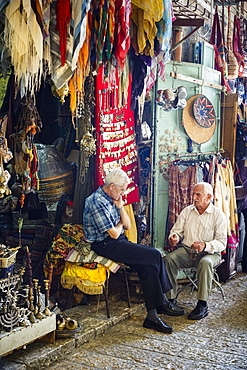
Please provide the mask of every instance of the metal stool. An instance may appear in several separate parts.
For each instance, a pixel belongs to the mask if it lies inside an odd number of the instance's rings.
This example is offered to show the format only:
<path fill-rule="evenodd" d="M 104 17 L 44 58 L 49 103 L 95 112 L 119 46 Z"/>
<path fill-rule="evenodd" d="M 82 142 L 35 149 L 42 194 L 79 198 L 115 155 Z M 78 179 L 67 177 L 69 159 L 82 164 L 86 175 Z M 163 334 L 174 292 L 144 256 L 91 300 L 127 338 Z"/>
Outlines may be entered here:
<path fill-rule="evenodd" d="M 177 298 L 180 293 L 186 289 L 186 288 L 191 287 L 191 294 L 195 289 L 197 290 L 198 289 L 197 282 L 198 281 L 196 272 L 196 268 L 191 268 L 193 269 L 182 269 L 182 270 L 189 282 L 182 287 L 183 288 L 178 289 L 176 297 Z M 223 263 L 226 261 L 224 259 L 220 259 L 222 260 L 216 265 L 213 268 L 214 273 L 213 278 L 213 282 L 220 291 L 222 295 L 222 298 L 225 299 L 225 294 L 223 289 L 222 286 L 219 281 L 219 277 L 217 272 L 217 268 Z M 192 277 L 191 275 L 192 273 Z"/>
<path fill-rule="evenodd" d="M 130 293 L 128 279 L 127 277 L 126 266 L 121 264 L 120 263 L 120 267 L 118 271 L 121 270 L 123 271 L 125 287 L 126 289 L 127 300 L 128 306 L 129 309 L 131 306 L 130 297 Z M 109 303 L 108 294 L 109 278 L 107 278 L 105 286 L 103 286 L 103 292 L 106 306 L 106 310 L 107 316 L 109 319 L 110 317 Z"/>

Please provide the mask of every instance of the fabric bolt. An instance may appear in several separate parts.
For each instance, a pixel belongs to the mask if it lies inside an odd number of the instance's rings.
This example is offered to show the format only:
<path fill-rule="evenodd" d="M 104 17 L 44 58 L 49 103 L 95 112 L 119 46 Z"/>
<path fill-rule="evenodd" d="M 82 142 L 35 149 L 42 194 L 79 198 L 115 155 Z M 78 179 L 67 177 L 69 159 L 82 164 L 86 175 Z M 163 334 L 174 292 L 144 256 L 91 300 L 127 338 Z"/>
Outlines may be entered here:
<path fill-rule="evenodd" d="M 169 168 L 169 201 L 168 218 L 167 233 L 169 233 L 172 227 L 175 223 L 179 214 L 183 209 L 185 207 L 192 204 L 193 200 L 192 195 L 193 191 L 193 187 L 197 181 L 196 175 L 197 171 L 197 166 L 188 166 L 186 170 L 181 171 L 178 165 L 171 165 Z M 172 247 L 165 247 L 165 249 L 169 249 Z"/>
<path fill-rule="evenodd" d="M 218 173 L 216 174 L 216 178 L 215 197 L 214 202 L 215 206 L 222 210 L 225 214 L 227 219 L 227 234 L 228 236 L 227 247 L 234 249 L 238 247 L 239 240 L 238 221 L 236 200 L 234 184 L 233 172 L 231 162 L 227 157 L 222 162 L 222 163 L 218 165 Z"/>

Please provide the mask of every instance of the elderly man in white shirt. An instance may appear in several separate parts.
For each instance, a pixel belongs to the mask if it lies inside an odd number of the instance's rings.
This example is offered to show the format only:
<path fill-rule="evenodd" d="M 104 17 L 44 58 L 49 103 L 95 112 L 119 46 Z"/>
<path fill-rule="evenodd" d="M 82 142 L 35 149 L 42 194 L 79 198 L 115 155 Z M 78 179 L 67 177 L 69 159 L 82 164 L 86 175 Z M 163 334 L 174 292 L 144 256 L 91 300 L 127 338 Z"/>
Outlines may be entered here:
<path fill-rule="evenodd" d="M 184 208 L 170 232 L 168 239 L 169 244 L 174 247 L 179 244 L 178 248 L 172 252 L 168 253 L 164 258 L 166 269 L 172 285 L 172 290 L 167 295 L 172 304 L 176 306 L 177 284 L 177 276 L 179 269 L 197 267 L 198 287 L 197 297 L 198 301 L 196 306 L 189 315 L 187 319 L 198 320 L 208 316 L 208 308 L 207 301 L 212 287 L 213 275 L 213 267 L 218 264 L 221 259 L 221 252 L 226 248 L 227 238 L 227 226 L 225 214 L 218 208 L 212 204 L 213 194 L 212 186 L 208 183 L 204 182 L 200 182 L 195 185 L 193 191 L 193 204 Z"/>

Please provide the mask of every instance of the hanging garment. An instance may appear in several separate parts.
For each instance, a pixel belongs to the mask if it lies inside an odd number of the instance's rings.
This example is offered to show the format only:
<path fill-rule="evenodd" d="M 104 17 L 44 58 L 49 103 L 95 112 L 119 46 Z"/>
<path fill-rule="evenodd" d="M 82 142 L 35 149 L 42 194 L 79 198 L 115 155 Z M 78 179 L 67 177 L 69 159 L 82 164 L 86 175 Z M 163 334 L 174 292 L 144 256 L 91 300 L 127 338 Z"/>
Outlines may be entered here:
<path fill-rule="evenodd" d="M 173 11 L 172 6 L 172 1 L 170 0 L 163 0 L 164 10 L 164 12 L 162 18 L 157 24 L 158 31 L 157 36 L 159 42 L 161 47 L 161 50 L 166 52 L 169 47 L 172 34 L 172 15 Z"/>
<path fill-rule="evenodd" d="M 228 50 L 227 55 L 228 63 L 228 78 L 231 79 L 235 79 L 238 77 L 239 69 L 238 62 L 236 57 L 233 51 L 233 36 L 232 29 L 231 12 L 231 8 L 232 7 L 228 6 L 228 23 L 227 42 L 227 46 Z"/>
<path fill-rule="evenodd" d="M 242 49 L 242 51 L 244 58 L 244 70 L 242 76 L 243 77 L 247 77 L 247 51 L 246 47 L 247 43 L 246 23 L 246 21 L 242 16 L 240 19 L 240 41 Z"/>
<path fill-rule="evenodd" d="M 227 77 L 227 67 L 225 53 L 225 46 L 224 46 L 222 34 L 221 29 L 218 12 L 216 10 L 214 17 L 211 34 L 210 41 L 210 43 L 214 46 L 215 68 L 217 70 L 221 72 L 221 84 L 226 87 L 227 91 L 231 90 L 228 84 L 226 79 Z"/>
<path fill-rule="evenodd" d="M 167 231 L 168 236 L 172 227 L 176 221 L 178 216 L 183 208 L 193 203 L 193 187 L 197 181 L 197 171 L 198 165 L 193 166 L 189 165 L 183 172 L 179 167 L 179 165 L 172 164 L 169 168 L 169 209 Z M 170 245 L 167 249 L 171 250 Z"/>
<path fill-rule="evenodd" d="M 238 62 L 239 67 L 238 76 L 241 77 L 244 71 L 244 58 L 240 41 L 240 23 L 239 19 L 235 14 L 234 19 L 233 38 L 233 50 Z"/>
<path fill-rule="evenodd" d="M 116 22 L 114 42 L 114 53 L 119 65 L 122 70 L 130 47 L 130 17 L 132 8 L 131 5 L 131 0 L 116 0 Z"/>
<path fill-rule="evenodd" d="M 216 176 L 215 192 L 214 205 L 219 208 L 225 213 L 227 221 L 227 236 L 228 234 L 227 247 L 237 249 L 239 240 L 238 231 L 238 221 L 236 200 L 235 193 L 233 171 L 231 161 L 226 157 L 218 167 L 218 172 Z"/>
<path fill-rule="evenodd" d="M 157 34 L 157 30 L 156 23 L 160 21 L 164 13 L 163 0 L 148 1 L 150 0 L 132 0 L 132 13 L 131 17 L 133 21 L 137 27 L 137 35 L 138 53 L 153 56 L 154 54 L 154 40 Z"/>

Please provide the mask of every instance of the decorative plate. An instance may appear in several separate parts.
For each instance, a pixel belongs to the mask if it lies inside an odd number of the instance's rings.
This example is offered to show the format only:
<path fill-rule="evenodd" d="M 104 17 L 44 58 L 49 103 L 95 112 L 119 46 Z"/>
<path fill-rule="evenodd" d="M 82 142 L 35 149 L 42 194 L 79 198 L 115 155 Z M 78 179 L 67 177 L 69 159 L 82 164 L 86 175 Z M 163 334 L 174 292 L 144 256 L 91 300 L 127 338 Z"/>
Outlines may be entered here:
<path fill-rule="evenodd" d="M 202 95 L 195 99 L 195 100 L 193 104 L 193 114 L 196 121 L 200 126 L 204 128 L 208 128 L 212 126 L 215 122 L 215 113 L 214 108 L 212 104 L 206 97 Z"/>

